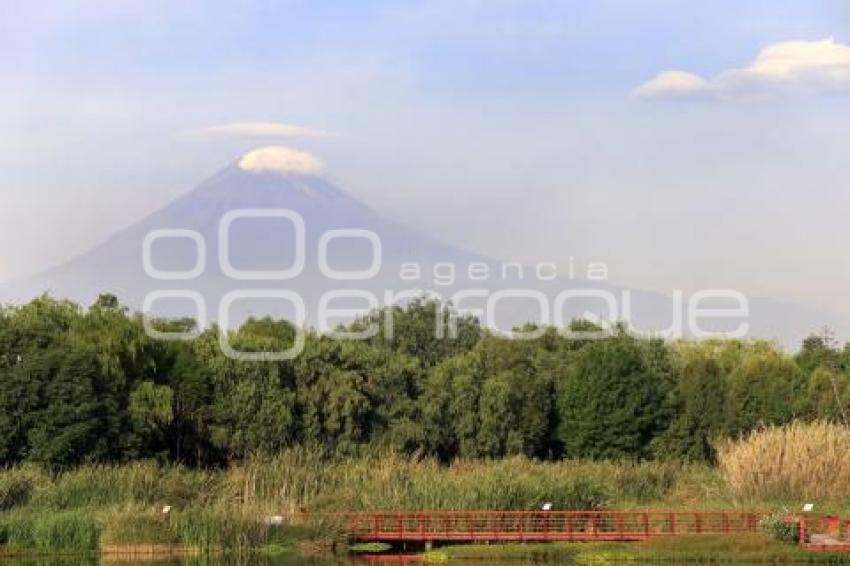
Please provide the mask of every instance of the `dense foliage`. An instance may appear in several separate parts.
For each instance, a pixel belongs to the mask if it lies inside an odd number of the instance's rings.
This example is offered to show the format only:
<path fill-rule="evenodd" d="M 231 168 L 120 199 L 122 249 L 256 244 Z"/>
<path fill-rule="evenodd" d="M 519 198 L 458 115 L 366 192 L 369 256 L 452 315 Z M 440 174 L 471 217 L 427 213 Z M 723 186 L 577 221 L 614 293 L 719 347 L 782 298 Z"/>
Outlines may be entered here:
<path fill-rule="evenodd" d="M 715 438 L 739 436 L 766 425 L 782 425 L 795 419 L 844 421 L 850 398 L 850 349 L 837 347 L 827 334 L 811 336 L 793 358 L 768 342 L 727 340 L 670 343 L 633 337 L 621 331 L 601 340 L 577 340 L 548 327 L 536 340 L 512 340 L 486 332 L 474 318 L 457 316 L 449 307 L 423 300 L 373 313 L 351 324 L 349 331 L 376 325 L 379 334 L 365 341 L 341 341 L 307 331 L 304 353 L 289 362 L 248 362 L 229 359 L 220 352 L 217 327 L 205 329 L 196 340 L 184 342 L 154 340 L 146 335 L 140 316 L 124 310 L 114 296 L 104 295 L 88 308 L 44 296 L 25 305 L 0 309 L 0 465 L 34 462 L 66 467 L 91 462 L 119 462 L 148 457 L 200 466 L 218 465 L 299 445 L 337 455 L 387 448 L 409 454 L 434 455 L 446 462 L 458 457 L 499 457 L 627 459 L 667 458 L 713 461 Z M 244 352 L 288 349 L 295 330 L 286 320 L 250 320 L 231 333 L 230 342 Z M 193 327 L 192 320 L 157 320 L 156 325 L 173 330 Z"/>

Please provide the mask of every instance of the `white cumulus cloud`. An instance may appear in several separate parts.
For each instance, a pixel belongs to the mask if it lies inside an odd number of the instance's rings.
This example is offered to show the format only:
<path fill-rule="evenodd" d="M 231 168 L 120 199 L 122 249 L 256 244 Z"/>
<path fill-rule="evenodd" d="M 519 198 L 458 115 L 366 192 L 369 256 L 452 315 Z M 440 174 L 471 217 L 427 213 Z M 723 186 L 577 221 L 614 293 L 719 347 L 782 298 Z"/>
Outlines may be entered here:
<path fill-rule="evenodd" d="M 257 138 L 261 137 L 274 138 L 292 138 L 296 137 L 307 138 L 326 138 L 337 137 L 334 133 L 285 123 L 265 121 L 245 121 L 214 125 L 193 131 L 196 135 L 209 136 L 250 137 Z"/>
<path fill-rule="evenodd" d="M 632 94 L 641 98 L 710 98 L 723 100 L 793 94 L 813 95 L 845 92 L 850 93 L 850 45 L 839 43 L 831 37 L 818 41 L 791 41 L 776 43 L 763 48 L 749 66 L 724 70 L 712 78 L 706 79 L 687 71 L 675 70 L 665 71 L 638 87 Z"/>
<path fill-rule="evenodd" d="M 287 173 L 292 172 L 296 173 L 311 174 L 319 172 L 322 168 L 322 163 L 317 157 L 308 152 L 280 146 L 269 146 L 255 149 L 243 155 L 237 164 L 241 169 L 252 172 L 270 172 Z"/>

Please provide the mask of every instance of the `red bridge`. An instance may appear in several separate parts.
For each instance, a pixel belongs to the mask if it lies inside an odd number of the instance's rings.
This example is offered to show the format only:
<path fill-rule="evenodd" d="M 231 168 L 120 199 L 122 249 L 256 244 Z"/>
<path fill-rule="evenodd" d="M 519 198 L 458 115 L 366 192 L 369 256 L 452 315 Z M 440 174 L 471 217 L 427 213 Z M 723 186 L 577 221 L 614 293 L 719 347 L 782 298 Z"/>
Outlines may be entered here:
<path fill-rule="evenodd" d="M 641 540 L 679 535 L 744 533 L 757 531 L 761 514 L 753 512 L 728 511 L 472 511 L 420 511 L 416 512 L 365 512 L 333 515 L 352 537 L 360 541 L 523 541 L 580 540 Z"/>

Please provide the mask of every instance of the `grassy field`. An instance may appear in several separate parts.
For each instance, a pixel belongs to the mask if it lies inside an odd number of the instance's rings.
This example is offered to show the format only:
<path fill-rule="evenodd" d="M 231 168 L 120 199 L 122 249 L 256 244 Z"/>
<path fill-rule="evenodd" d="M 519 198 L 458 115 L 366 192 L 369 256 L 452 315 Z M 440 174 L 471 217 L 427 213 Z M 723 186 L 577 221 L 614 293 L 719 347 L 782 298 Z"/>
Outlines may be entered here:
<path fill-rule="evenodd" d="M 91 465 L 60 473 L 24 466 L 0 471 L 0 552 L 90 552 L 142 545 L 181 547 L 203 555 L 226 549 L 239 554 L 258 550 L 320 554 L 348 548 L 343 531 L 331 521 L 314 519 L 308 525 L 294 519 L 302 509 L 315 513 L 352 510 L 442 509 L 537 509 L 542 502 L 552 502 L 555 509 L 626 508 L 796 510 L 805 500 L 814 502 L 819 512 L 849 513 L 850 459 L 843 447 L 850 436 L 844 428 L 818 424 L 762 431 L 742 441 L 720 445 L 718 466 L 661 462 L 533 461 L 520 457 L 494 461 L 457 461 L 452 465 L 389 454 L 330 460 L 308 450 L 290 450 L 272 458 L 256 458 L 228 469 L 206 471 L 146 462 L 117 465 Z M 266 520 L 276 514 L 288 519 L 285 527 L 270 527 Z M 163 506 L 170 506 L 170 513 L 162 514 Z"/>

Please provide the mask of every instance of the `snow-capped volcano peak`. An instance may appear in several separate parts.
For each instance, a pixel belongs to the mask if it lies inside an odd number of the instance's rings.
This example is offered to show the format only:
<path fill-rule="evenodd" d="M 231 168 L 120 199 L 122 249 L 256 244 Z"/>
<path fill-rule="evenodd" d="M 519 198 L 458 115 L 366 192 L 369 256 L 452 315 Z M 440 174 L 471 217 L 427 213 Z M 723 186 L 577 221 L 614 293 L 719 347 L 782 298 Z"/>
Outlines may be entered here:
<path fill-rule="evenodd" d="M 238 163 L 239 168 L 253 173 L 266 172 L 314 174 L 319 172 L 322 168 L 322 163 L 317 157 L 308 152 L 289 148 L 282 146 L 268 146 L 252 150 L 242 156 Z"/>

